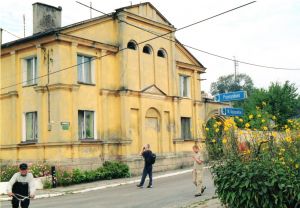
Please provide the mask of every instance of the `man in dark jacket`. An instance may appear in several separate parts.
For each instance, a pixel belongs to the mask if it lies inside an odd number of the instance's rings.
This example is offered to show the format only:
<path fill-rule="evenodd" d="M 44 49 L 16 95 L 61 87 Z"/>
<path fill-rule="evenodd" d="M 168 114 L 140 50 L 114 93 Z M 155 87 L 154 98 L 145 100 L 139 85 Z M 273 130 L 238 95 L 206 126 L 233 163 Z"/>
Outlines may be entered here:
<path fill-rule="evenodd" d="M 10 180 L 8 184 L 7 190 L 8 196 L 13 197 L 12 202 L 12 207 L 14 208 L 18 208 L 19 206 L 19 201 L 21 201 L 21 207 L 24 208 L 28 208 L 30 203 L 29 197 L 34 199 L 35 193 L 35 189 L 34 178 L 32 174 L 33 173 L 28 173 L 28 167 L 26 163 L 23 163 L 19 165 L 19 172 L 14 174 L 12 178 Z"/>
<path fill-rule="evenodd" d="M 152 159 L 152 151 L 150 149 L 150 145 L 148 144 L 144 146 L 140 154 L 142 156 L 143 156 L 145 162 L 142 177 L 140 182 L 141 183 L 137 185 L 137 187 L 142 188 L 144 184 L 145 180 L 148 174 L 149 176 L 149 186 L 148 184 L 147 188 L 152 188 L 152 168 L 153 164 Z"/>

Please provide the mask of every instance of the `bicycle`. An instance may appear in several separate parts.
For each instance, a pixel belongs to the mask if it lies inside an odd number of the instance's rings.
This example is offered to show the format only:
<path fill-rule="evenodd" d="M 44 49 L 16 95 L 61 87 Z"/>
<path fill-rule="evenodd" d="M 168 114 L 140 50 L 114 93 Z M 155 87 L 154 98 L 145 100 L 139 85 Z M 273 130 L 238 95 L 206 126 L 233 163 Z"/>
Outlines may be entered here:
<path fill-rule="evenodd" d="M 14 193 L 13 192 L 12 197 L 16 198 L 19 202 L 18 204 L 18 208 L 22 208 L 21 203 L 27 199 L 29 200 L 30 198 L 30 196 L 25 196 L 18 194 Z"/>

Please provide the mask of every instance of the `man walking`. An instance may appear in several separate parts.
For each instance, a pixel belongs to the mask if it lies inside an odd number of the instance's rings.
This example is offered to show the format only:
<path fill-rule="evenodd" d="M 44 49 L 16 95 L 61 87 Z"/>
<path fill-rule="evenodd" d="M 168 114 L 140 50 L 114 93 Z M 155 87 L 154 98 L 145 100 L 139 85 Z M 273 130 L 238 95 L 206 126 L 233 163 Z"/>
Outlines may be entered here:
<path fill-rule="evenodd" d="M 198 146 L 196 145 L 194 145 L 193 148 L 194 155 L 192 158 L 194 162 L 193 171 L 193 183 L 195 184 L 196 188 L 196 192 L 195 197 L 201 196 L 204 191 L 206 188 L 203 184 L 202 178 L 203 178 L 203 161 L 200 154 L 200 150 Z"/>
<path fill-rule="evenodd" d="M 33 199 L 35 195 L 35 191 L 34 178 L 32 174 L 33 173 L 28 173 L 28 167 L 26 163 L 23 163 L 19 165 L 19 172 L 14 174 L 12 178 L 10 180 L 8 184 L 7 191 L 9 197 L 13 197 L 12 200 L 12 207 L 14 208 L 18 208 L 19 206 L 19 200 L 21 203 L 21 207 L 24 208 L 28 208 L 30 203 L 30 201 L 29 197 Z"/>
<path fill-rule="evenodd" d="M 138 186 L 136 187 L 143 188 L 144 183 L 147 176 L 148 174 L 149 176 L 149 186 L 148 184 L 147 188 L 152 188 L 152 174 L 153 158 L 153 154 L 151 150 L 150 149 L 150 145 L 148 144 L 144 146 L 140 154 L 142 156 L 143 156 L 145 162 L 142 177 L 140 183 L 140 184 L 136 185 Z"/>

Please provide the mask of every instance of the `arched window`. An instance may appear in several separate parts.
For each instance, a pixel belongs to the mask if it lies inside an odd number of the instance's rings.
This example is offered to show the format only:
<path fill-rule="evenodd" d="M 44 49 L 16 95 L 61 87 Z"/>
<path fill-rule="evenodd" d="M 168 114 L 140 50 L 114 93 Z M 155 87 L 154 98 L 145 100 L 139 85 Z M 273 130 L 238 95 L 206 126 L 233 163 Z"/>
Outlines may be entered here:
<path fill-rule="evenodd" d="M 166 57 L 166 53 L 163 49 L 159 49 L 157 53 L 157 56 L 160 57 L 165 58 Z"/>
<path fill-rule="evenodd" d="M 151 54 L 151 50 L 150 46 L 147 45 L 143 47 L 143 53 L 150 54 Z"/>
<path fill-rule="evenodd" d="M 129 49 L 136 50 L 137 48 L 136 43 L 133 41 L 129 41 L 127 45 L 128 50 Z"/>

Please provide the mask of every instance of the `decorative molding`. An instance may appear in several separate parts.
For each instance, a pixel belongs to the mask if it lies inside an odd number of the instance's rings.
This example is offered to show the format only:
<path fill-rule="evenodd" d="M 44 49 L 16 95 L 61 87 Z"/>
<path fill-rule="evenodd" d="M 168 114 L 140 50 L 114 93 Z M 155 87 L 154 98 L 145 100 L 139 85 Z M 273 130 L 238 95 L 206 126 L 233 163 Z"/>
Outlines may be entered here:
<path fill-rule="evenodd" d="M 54 84 L 48 85 L 48 89 L 51 91 L 63 89 L 61 90 L 69 90 L 74 91 L 79 89 L 80 85 L 76 84 L 68 84 L 56 83 L 58 84 Z M 47 91 L 47 86 L 35 86 L 34 89 L 37 92 L 43 93 Z"/>
<path fill-rule="evenodd" d="M 13 97 L 18 97 L 19 95 L 18 96 L 18 91 L 9 91 L 9 92 L 1 94 L 0 95 L 0 99 L 3 99 Z"/>

